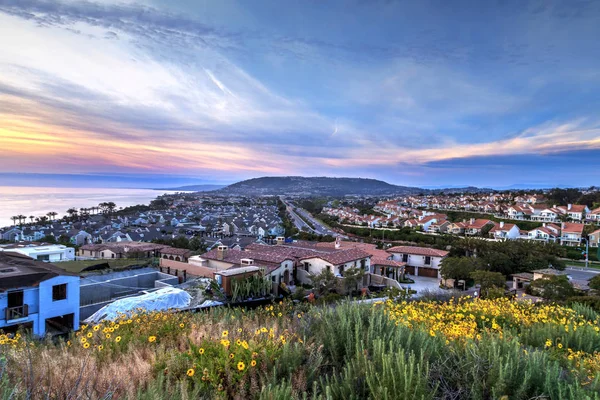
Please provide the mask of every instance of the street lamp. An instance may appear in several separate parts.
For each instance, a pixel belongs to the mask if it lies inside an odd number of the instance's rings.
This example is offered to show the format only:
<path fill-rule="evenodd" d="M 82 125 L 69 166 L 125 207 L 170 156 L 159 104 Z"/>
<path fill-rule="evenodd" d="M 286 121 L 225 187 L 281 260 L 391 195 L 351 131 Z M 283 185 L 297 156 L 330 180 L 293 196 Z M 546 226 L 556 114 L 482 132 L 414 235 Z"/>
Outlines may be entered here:
<path fill-rule="evenodd" d="M 589 239 L 587 238 L 581 238 L 586 242 L 585 259 L 585 268 L 588 269 L 589 263 Z"/>

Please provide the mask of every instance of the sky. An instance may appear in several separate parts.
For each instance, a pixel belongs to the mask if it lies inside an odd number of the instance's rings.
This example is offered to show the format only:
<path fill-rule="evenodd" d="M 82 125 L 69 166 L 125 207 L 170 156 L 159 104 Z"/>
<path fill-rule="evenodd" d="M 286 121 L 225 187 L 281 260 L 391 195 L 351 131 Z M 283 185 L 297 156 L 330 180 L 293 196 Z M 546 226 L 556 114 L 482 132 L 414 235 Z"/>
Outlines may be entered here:
<path fill-rule="evenodd" d="M 0 185 L 16 181 L 44 185 L 44 174 L 69 183 L 68 176 L 107 177 L 162 187 L 169 184 L 226 183 L 259 176 L 283 175 L 368 177 L 408 186 L 474 186 L 497 187 L 514 185 L 583 186 L 600 184 L 600 2 L 583 0 L 412 1 L 398 0 L 213 1 L 199 0 L 94 0 L 84 1 L 0 0 Z"/>

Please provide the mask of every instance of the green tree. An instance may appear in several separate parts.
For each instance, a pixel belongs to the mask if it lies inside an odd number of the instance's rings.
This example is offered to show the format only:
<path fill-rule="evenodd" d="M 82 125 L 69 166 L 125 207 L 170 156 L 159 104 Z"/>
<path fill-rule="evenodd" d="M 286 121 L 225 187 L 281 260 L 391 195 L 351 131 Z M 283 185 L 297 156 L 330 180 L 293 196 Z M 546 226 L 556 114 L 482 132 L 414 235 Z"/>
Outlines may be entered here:
<path fill-rule="evenodd" d="M 198 237 L 196 236 L 189 240 L 189 249 L 193 251 L 200 251 L 204 249 L 205 247 L 204 242 Z"/>
<path fill-rule="evenodd" d="M 464 280 L 468 279 L 471 275 L 471 273 L 475 271 L 480 264 L 477 259 L 469 257 L 448 257 L 442 261 L 440 271 L 441 274 L 444 279 L 451 279 Z"/>
<path fill-rule="evenodd" d="M 347 269 L 343 273 L 344 281 L 344 285 L 347 292 L 350 292 L 358 289 L 358 285 L 362 280 L 365 272 L 361 269 L 356 267 L 352 267 Z"/>
<path fill-rule="evenodd" d="M 41 241 L 45 243 L 50 243 L 54 244 L 57 243 L 55 236 L 51 235 L 47 235 L 43 237 Z"/>
<path fill-rule="evenodd" d="M 592 289 L 600 291 L 600 275 L 597 275 L 589 281 L 589 287 Z"/>
<path fill-rule="evenodd" d="M 530 284 L 529 289 L 532 293 L 551 301 L 563 301 L 574 295 L 574 290 L 566 275 L 554 275 L 535 280 Z"/>
<path fill-rule="evenodd" d="M 329 293 L 336 288 L 337 281 L 335 276 L 329 269 L 325 268 L 318 274 L 313 276 L 312 279 L 313 284 L 317 291 L 319 295 L 323 295 Z"/>
<path fill-rule="evenodd" d="M 471 273 L 471 278 L 473 278 L 475 282 L 480 285 L 480 290 L 482 297 L 487 298 L 490 290 L 495 288 L 499 288 L 504 290 L 506 285 L 506 279 L 501 273 L 482 270 L 478 270 Z"/>

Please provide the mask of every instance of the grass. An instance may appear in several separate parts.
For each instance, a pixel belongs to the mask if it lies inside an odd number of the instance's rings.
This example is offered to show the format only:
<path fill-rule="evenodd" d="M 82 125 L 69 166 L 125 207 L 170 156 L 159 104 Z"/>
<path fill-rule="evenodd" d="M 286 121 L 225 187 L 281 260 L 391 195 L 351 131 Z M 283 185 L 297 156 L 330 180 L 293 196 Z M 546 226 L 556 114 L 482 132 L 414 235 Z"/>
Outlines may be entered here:
<path fill-rule="evenodd" d="M 600 399 L 600 340 L 599 315 L 591 308 L 577 305 L 572 308 L 506 300 L 478 300 L 466 299 L 441 302 L 381 302 L 368 306 L 345 302 L 323 307 L 283 302 L 252 310 L 221 308 L 202 313 L 158 313 L 124 316 L 117 321 L 84 327 L 65 342 L 40 342 L 21 336 L 10 338 L 0 335 L 0 399 L 74 398 L 187 399 L 322 399 L 573 399 Z"/>
<path fill-rule="evenodd" d="M 581 267 L 585 267 L 585 263 L 584 261 L 580 261 L 564 260 L 566 265 L 569 266 Z M 600 269 L 600 262 L 590 261 L 588 265 L 590 268 L 599 269 Z"/>
<path fill-rule="evenodd" d="M 98 260 L 82 260 L 59 262 L 54 263 L 54 265 L 63 269 L 69 272 L 79 273 L 80 272 L 87 267 L 100 264 L 108 263 L 111 269 L 121 269 L 126 268 L 131 266 L 146 265 L 153 259 L 100 259 Z"/>

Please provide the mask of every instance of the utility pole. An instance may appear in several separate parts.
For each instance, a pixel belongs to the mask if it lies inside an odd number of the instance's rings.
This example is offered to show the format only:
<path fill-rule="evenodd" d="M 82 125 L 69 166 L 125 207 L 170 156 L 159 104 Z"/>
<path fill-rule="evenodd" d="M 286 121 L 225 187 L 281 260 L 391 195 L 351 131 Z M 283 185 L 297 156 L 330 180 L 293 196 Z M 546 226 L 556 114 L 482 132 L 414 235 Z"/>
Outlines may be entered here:
<path fill-rule="evenodd" d="M 589 264 L 589 237 L 585 239 L 586 241 L 586 252 L 585 267 L 587 271 Z"/>

